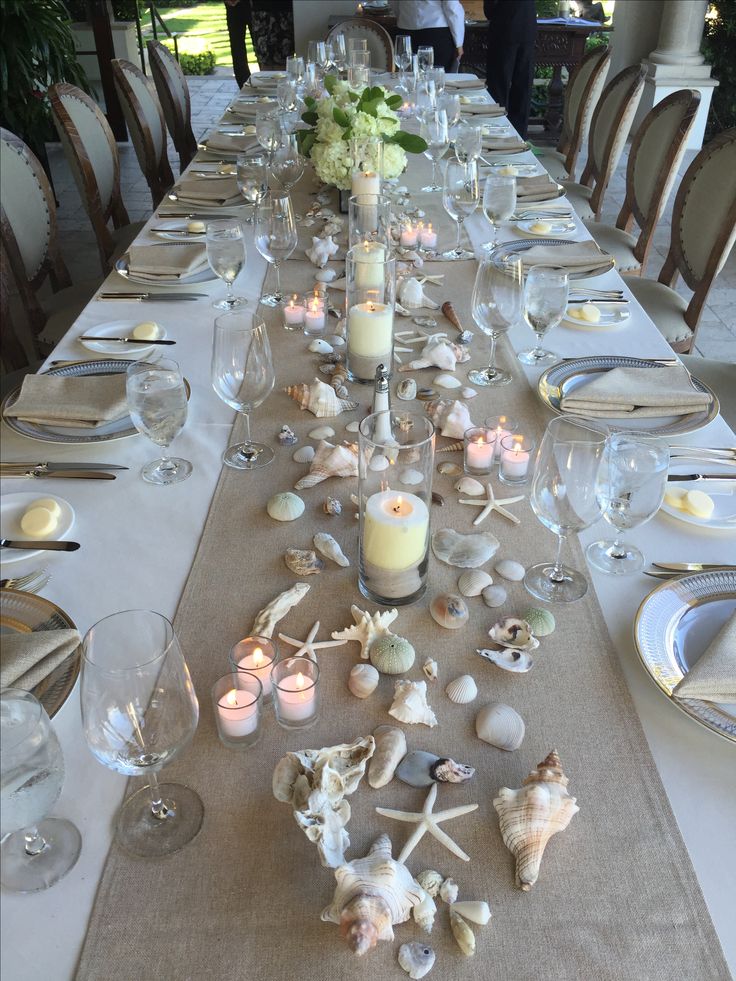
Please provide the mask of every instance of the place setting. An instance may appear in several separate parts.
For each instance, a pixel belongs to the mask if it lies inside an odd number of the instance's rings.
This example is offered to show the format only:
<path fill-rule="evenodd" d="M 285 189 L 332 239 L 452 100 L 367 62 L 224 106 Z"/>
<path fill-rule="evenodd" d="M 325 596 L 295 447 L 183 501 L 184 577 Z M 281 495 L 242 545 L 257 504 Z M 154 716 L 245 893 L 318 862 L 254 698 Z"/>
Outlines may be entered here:
<path fill-rule="evenodd" d="M 191 285 L 214 281 L 217 277 L 209 265 L 205 245 L 199 242 L 167 242 L 162 244 L 131 246 L 128 250 L 115 264 L 116 272 L 128 281 L 140 285 Z"/>

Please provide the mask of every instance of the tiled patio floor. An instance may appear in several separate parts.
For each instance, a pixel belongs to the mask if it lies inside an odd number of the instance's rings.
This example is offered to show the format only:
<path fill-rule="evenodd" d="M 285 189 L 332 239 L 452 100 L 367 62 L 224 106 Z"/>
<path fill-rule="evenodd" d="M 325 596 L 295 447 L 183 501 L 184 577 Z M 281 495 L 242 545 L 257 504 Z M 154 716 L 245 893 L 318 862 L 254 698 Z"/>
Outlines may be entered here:
<path fill-rule="evenodd" d="M 59 204 L 58 217 L 63 253 L 75 281 L 100 276 L 100 266 L 93 234 L 77 190 L 60 146 L 56 144 L 48 147 L 55 188 Z M 702 318 L 696 349 L 703 356 L 736 363 L 736 250 L 734 250 L 714 285 Z M 219 74 L 213 77 L 189 78 L 192 108 L 192 126 L 196 137 L 200 138 L 221 115 L 236 91 L 234 78 Z M 131 144 L 120 144 L 122 194 L 131 221 L 142 221 L 150 215 L 152 204 L 147 186 L 142 176 Z M 657 229 L 647 269 L 649 277 L 656 278 L 667 251 L 669 242 L 671 209 L 674 197 L 673 193 Z M 625 196 L 626 150 L 607 191 L 602 221 L 613 224 Z M 173 172 L 178 175 L 178 158 L 169 142 L 169 155 Z M 680 170 L 682 174 L 694 156 L 694 152 L 688 152 Z M 687 297 L 691 292 L 681 284 L 678 288 Z M 578 177 L 584 167 L 581 160 Z"/>

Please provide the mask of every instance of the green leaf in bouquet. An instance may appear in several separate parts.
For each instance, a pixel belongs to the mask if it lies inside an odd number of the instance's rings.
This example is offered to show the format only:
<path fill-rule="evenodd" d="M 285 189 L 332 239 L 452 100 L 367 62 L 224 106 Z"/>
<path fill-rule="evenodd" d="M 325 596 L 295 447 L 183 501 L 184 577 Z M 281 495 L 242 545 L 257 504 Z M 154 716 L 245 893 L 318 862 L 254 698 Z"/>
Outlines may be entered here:
<path fill-rule="evenodd" d="M 347 94 L 350 101 L 355 103 L 360 101 L 360 96 L 356 91 L 349 90 Z"/>
<path fill-rule="evenodd" d="M 302 114 L 302 121 L 306 123 L 311 126 L 317 125 L 318 119 L 318 115 L 316 111 L 311 110 Z"/>
<path fill-rule="evenodd" d="M 324 78 L 324 86 L 327 93 L 331 95 L 338 80 L 336 75 L 326 74 Z"/>
<path fill-rule="evenodd" d="M 397 94 L 392 94 L 386 101 L 387 106 L 394 111 L 402 105 L 402 100 L 401 96 Z"/>
<path fill-rule="evenodd" d="M 344 110 L 337 106 L 333 107 L 333 120 L 339 125 L 344 128 L 350 127 L 350 118 Z"/>
<path fill-rule="evenodd" d="M 401 130 L 399 130 L 392 135 L 385 137 L 385 141 L 389 143 L 393 143 L 398 145 L 407 152 L 416 154 L 423 153 L 427 148 L 427 143 L 423 138 L 415 134 L 411 134 Z"/>
<path fill-rule="evenodd" d="M 301 130 L 297 132 L 297 140 L 299 151 L 303 156 L 308 157 L 317 137 L 313 131 Z"/>
<path fill-rule="evenodd" d="M 317 104 L 317 100 L 311 96 L 307 96 L 304 100 L 305 106 L 309 109 L 315 108 Z"/>
<path fill-rule="evenodd" d="M 377 117 L 377 113 L 378 107 L 382 101 L 382 98 L 378 98 L 363 102 L 360 108 L 361 111 L 373 117 Z"/>

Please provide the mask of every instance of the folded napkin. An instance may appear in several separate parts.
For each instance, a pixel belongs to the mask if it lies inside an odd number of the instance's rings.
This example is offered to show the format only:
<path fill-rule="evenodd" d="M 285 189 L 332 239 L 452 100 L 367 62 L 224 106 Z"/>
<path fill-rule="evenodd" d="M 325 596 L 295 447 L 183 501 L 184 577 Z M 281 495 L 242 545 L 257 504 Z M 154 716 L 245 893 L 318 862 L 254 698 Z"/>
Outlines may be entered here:
<path fill-rule="evenodd" d="M 484 150 L 491 151 L 502 151 L 510 154 L 523 152 L 529 149 L 529 144 L 515 136 L 507 137 L 484 136 L 482 140 L 482 146 Z"/>
<path fill-rule="evenodd" d="M 275 87 L 279 82 L 288 78 L 287 72 L 276 71 L 274 72 L 265 71 L 250 74 L 250 85 L 256 88 L 265 87 Z"/>
<path fill-rule="evenodd" d="M 679 697 L 701 699 L 715 702 L 736 703 L 736 613 L 734 613 L 696 663 L 674 689 L 672 693 Z"/>
<path fill-rule="evenodd" d="M 18 398 L 12 406 L 7 406 L 3 414 L 30 422 L 74 428 L 95 428 L 125 417 L 128 413 L 126 397 L 126 378 L 124 373 L 114 375 L 75 377 L 64 377 L 41 374 L 28 375 L 24 378 Z"/>
<path fill-rule="evenodd" d="M 506 110 L 502 107 L 489 102 L 469 102 L 461 104 L 461 114 L 470 115 L 479 115 L 492 118 L 501 117 L 506 115 Z"/>
<path fill-rule="evenodd" d="M 207 150 L 226 153 L 234 155 L 244 152 L 257 146 L 257 142 L 253 140 L 251 136 L 229 136 L 224 134 L 213 132 L 207 138 L 205 142 L 205 146 Z"/>
<path fill-rule="evenodd" d="M 521 200 L 528 199 L 537 201 L 553 199 L 558 197 L 558 185 L 545 174 L 537 175 L 526 177 L 517 177 L 516 183 L 517 199 Z"/>
<path fill-rule="evenodd" d="M 208 267 L 205 245 L 197 243 L 168 243 L 164 245 L 131 246 L 127 252 L 129 273 L 137 278 L 156 283 L 164 280 L 168 282 L 177 281 L 195 274 Z"/>
<path fill-rule="evenodd" d="M 609 255 L 601 250 L 594 241 L 589 240 L 581 242 L 573 242 L 559 246 L 543 245 L 534 246 L 521 254 L 523 267 L 525 271 L 536 265 L 546 265 L 576 273 L 586 273 L 595 274 L 611 268 L 611 260 Z"/>
<path fill-rule="evenodd" d="M 183 179 L 175 188 L 179 201 L 196 204 L 215 205 L 243 204 L 243 200 L 238 188 L 236 178 L 231 176 L 224 176 L 220 179 L 209 178 L 199 179 L 195 178 Z"/>
<path fill-rule="evenodd" d="M 255 117 L 259 109 L 265 105 L 276 110 L 277 104 L 276 99 L 260 99 L 257 101 L 235 101 L 232 105 L 229 111 L 236 115 L 251 117 Z"/>
<path fill-rule="evenodd" d="M 2 645 L 0 649 L 0 687 L 14 687 L 29 691 L 51 674 L 64 660 L 75 652 L 80 643 L 80 636 L 77 630 L 70 629 L 27 632 L 25 633 L 4 633 Z"/>
<path fill-rule="evenodd" d="M 692 384 L 689 373 L 683 365 L 646 368 L 636 367 L 618 367 L 601 374 L 562 398 L 561 407 L 563 411 L 601 418 L 628 418 L 684 415 L 707 407 L 711 401 L 711 394 L 698 392 Z"/>
<path fill-rule="evenodd" d="M 485 90 L 487 86 L 485 81 L 477 78 L 469 79 L 453 79 L 445 78 L 445 89 L 455 89 L 459 90 L 463 89 L 470 90 L 474 89 L 481 90 Z"/>

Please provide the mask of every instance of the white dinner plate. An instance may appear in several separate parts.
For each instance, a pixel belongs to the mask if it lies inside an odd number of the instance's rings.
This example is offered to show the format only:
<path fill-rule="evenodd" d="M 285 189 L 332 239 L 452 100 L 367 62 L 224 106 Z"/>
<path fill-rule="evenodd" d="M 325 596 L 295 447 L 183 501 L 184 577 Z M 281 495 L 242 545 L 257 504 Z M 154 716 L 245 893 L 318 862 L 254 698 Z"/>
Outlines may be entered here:
<path fill-rule="evenodd" d="M 510 227 L 518 234 L 535 238 L 571 238 L 577 231 L 577 227 L 574 221 L 570 219 L 530 219 L 523 221 L 513 222 Z M 546 232 L 536 230 L 532 227 L 540 222 L 550 226 L 550 230 Z"/>
<path fill-rule="evenodd" d="M 153 345 L 135 344 L 123 344 L 109 341 L 99 340 L 79 340 L 80 344 L 86 348 L 95 352 L 135 359 L 152 351 Z M 133 330 L 142 321 L 124 320 L 117 320 L 96 325 L 86 330 L 85 334 L 89 333 L 102 337 L 127 337 L 132 336 Z M 166 338 L 165 328 L 159 324 L 161 333 L 157 336 L 159 340 Z"/>
<path fill-rule="evenodd" d="M 595 323 L 574 318 L 569 315 L 569 309 L 561 322 L 567 326 L 582 330 L 599 331 L 613 330 L 626 326 L 631 317 L 629 304 L 607 304 L 602 301 L 595 304 L 601 312 L 600 320 Z"/>
<path fill-rule="evenodd" d="M 716 531 L 725 531 L 736 532 L 736 479 L 721 481 L 693 481 L 677 482 L 676 480 L 667 482 L 669 487 L 681 487 L 687 490 L 697 490 L 702 491 L 709 495 L 714 501 L 714 511 L 710 518 L 706 519 L 700 518 L 688 511 L 677 508 L 667 503 L 661 504 L 661 510 L 672 517 L 691 525 Z"/>
<path fill-rule="evenodd" d="M 187 222 L 180 220 L 171 220 L 162 222 L 148 229 L 151 234 L 164 239 L 175 241 L 198 242 L 206 242 L 206 233 L 193 233 L 187 232 Z"/>
<path fill-rule="evenodd" d="M 481 165 L 481 169 L 488 168 L 497 172 L 505 168 L 513 167 L 516 172 L 513 176 L 525 177 L 528 176 L 537 176 L 543 172 L 537 168 L 535 164 L 522 164 L 511 161 L 497 161 Z M 519 200 L 517 204 L 522 203 Z"/>
<path fill-rule="evenodd" d="M 75 515 L 71 504 L 58 496 L 41 492 L 22 492 L 3 495 L 0 505 L 0 537 L 23 541 L 34 541 L 21 530 L 21 518 L 28 507 L 35 501 L 44 498 L 53 498 L 62 510 L 57 526 L 46 538 L 50 540 L 62 540 L 67 537 L 74 523 Z M 15 562 L 42 554 L 42 550 L 22 550 L 3 548 L 0 553 L 3 564 Z"/>
<path fill-rule="evenodd" d="M 170 285 L 174 286 L 191 285 L 212 281 L 218 278 L 209 266 L 196 273 L 181 277 L 158 278 L 155 283 L 128 273 L 128 254 L 126 253 L 115 262 L 115 269 L 122 277 L 131 282 L 149 287 L 157 285 Z M 160 247 L 173 248 L 173 244 L 157 246 Z"/>

